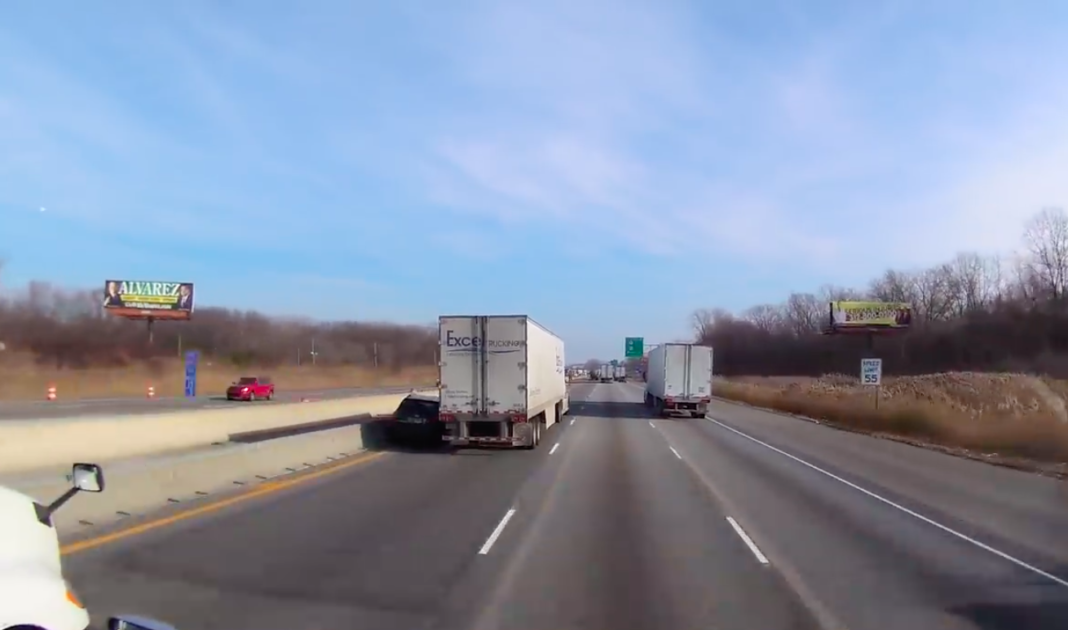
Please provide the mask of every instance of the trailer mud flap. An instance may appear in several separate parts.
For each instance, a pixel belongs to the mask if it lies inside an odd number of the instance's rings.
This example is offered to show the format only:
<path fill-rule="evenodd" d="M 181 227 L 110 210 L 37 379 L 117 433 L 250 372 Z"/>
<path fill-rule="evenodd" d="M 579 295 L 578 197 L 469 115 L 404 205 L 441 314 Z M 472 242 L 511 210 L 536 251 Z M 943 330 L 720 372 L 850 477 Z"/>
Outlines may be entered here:
<path fill-rule="evenodd" d="M 512 427 L 513 435 L 513 442 L 525 446 L 533 446 L 534 432 L 534 424 L 530 422 L 525 422 L 521 423 L 514 423 Z"/>

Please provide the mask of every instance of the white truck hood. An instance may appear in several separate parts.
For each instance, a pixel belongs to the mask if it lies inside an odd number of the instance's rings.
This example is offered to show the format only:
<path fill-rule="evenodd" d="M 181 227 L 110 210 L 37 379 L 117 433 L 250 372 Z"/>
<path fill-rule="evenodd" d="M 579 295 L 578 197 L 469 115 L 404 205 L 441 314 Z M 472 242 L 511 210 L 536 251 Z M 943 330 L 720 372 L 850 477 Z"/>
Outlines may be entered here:
<path fill-rule="evenodd" d="M 59 541 L 55 528 L 41 523 L 36 512 L 35 500 L 31 497 L 9 488 L 0 486 L 0 575 L 7 574 L 11 571 L 18 571 L 24 576 L 28 570 L 39 577 L 52 576 L 62 579 Z"/>
<path fill-rule="evenodd" d="M 68 599 L 68 588 L 62 573 L 59 539 L 55 528 L 40 522 L 33 498 L 11 489 L 0 486 L 0 629 L 15 624 L 24 624 L 57 630 L 84 630 L 89 624 L 88 612 Z"/>

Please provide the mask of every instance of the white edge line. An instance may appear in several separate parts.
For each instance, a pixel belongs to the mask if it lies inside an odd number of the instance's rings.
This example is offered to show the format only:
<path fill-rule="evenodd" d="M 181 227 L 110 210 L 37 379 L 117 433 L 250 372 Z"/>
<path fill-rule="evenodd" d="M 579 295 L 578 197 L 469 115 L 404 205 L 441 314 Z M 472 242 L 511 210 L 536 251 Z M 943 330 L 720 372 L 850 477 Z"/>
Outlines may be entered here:
<path fill-rule="evenodd" d="M 1018 566 L 1050 580 L 1061 586 L 1068 588 L 1068 581 L 1054 575 L 971 537 L 873 492 L 804 460 L 725 424 L 713 418 L 707 418 L 713 423 L 790 459 L 883 503 L 962 540 Z"/>
<path fill-rule="evenodd" d="M 559 448 L 560 444 L 558 441 L 552 448 L 549 453 L 550 455 L 552 454 Z"/>
<path fill-rule="evenodd" d="M 727 515 L 726 519 L 730 524 L 734 530 L 761 564 L 769 565 L 769 561 L 738 523 L 731 517 Z"/>
<path fill-rule="evenodd" d="M 571 419 L 569 425 L 573 425 L 575 423 L 575 419 L 573 419 L 575 418 Z"/>
<path fill-rule="evenodd" d="M 655 426 L 652 420 L 651 420 L 648 422 L 650 427 L 655 428 Z"/>
<path fill-rule="evenodd" d="M 478 553 L 481 555 L 487 555 L 503 531 L 511 518 L 515 515 L 516 509 L 512 507 L 505 515 L 488 538 Z"/>
<path fill-rule="evenodd" d="M 681 460 L 682 458 L 681 456 L 675 448 L 669 445 L 669 449 L 673 452 L 676 457 Z"/>

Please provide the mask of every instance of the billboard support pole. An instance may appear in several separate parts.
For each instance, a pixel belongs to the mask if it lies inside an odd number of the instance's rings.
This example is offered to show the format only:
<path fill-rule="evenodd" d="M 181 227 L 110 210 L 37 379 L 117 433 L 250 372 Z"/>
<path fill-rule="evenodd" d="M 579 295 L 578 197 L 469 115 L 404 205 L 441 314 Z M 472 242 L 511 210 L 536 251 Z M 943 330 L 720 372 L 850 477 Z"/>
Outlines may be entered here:
<path fill-rule="evenodd" d="M 154 344 L 154 326 L 155 318 L 150 316 L 146 319 L 147 323 L 147 327 L 148 343 L 150 346 Z"/>

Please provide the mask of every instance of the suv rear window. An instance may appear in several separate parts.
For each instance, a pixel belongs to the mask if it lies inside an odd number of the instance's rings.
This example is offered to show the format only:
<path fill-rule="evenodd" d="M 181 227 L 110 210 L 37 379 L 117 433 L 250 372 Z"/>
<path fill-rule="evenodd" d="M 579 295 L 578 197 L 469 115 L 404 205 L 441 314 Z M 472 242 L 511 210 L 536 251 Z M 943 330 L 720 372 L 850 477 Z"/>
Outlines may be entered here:
<path fill-rule="evenodd" d="M 420 417 L 429 419 L 436 417 L 439 411 L 439 402 L 436 401 L 406 398 L 399 406 L 396 412 L 396 417 Z"/>

